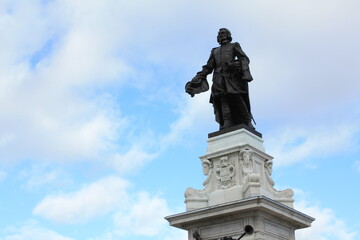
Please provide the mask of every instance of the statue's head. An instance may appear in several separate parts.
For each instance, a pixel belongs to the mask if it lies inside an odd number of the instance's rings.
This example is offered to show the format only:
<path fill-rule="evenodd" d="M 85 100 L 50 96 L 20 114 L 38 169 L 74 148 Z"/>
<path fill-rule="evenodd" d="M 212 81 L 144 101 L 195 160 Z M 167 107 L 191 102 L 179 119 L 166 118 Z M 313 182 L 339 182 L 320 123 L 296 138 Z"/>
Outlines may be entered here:
<path fill-rule="evenodd" d="M 229 42 L 233 41 L 232 40 L 231 33 L 227 28 L 221 28 L 218 33 L 217 40 L 219 44 L 223 44 Z"/>
<path fill-rule="evenodd" d="M 246 162 L 250 161 L 252 154 L 251 150 L 247 148 L 243 150 L 241 150 L 240 155 L 241 155 L 243 160 Z"/>

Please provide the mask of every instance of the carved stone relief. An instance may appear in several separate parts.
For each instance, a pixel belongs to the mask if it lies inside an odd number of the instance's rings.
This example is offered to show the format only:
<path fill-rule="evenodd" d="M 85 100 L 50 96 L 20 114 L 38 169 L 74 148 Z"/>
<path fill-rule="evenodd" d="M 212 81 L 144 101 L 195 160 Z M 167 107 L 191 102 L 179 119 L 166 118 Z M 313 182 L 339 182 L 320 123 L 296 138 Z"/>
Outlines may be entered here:
<path fill-rule="evenodd" d="M 218 180 L 218 184 L 219 188 L 224 189 L 230 188 L 230 187 L 234 186 L 236 182 L 235 179 L 235 172 L 234 161 L 229 158 L 228 156 L 223 156 L 225 157 L 221 157 L 219 162 L 216 167 L 216 177 Z"/>
<path fill-rule="evenodd" d="M 241 167 L 242 168 L 243 176 L 242 183 L 245 184 L 249 183 L 250 182 L 259 182 L 260 180 L 260 174 L 255 172 L 255 166 L 253 158 L 253 152 L 248 148 L 244 148 L 246 149 L 241 150 L 239 154 L 239 158 Z"/>
<path fill-rule="evenodd" d="M 273 163 L 271 159 L 267 159 L 269 160 L 265 160 L 264 165 L 265 174 L 266 180 L 266 186 L 267 190 L 271 192 L 276 200 L 279 199 L 292 199 L 292 198 L 294 194 L 293 190 L 289 189 L 282 190 L 280 191 L 275 189 L 274 186 L 274 182 L 272 178 L 271 177 L 272 173 L 272 169 Z"/>
<path fill-rule="evenodd" d="M 208 198 L 208 193 L 214 190 L 214 186 L 215 184 L 213 178 L 213 163 L 208 160 L 204 159 L 203 161 L 202 159 L 202 165 L 203 173 L 206 177 L 207 176 L 203 183 L 204 187 L 204 189 L 200 190 L 195 189 L 190 187 L 186 189 L 185 194 L 185 198 Z"/>
<path fill-rule="evenodd" d="M 240 151 L 240 161 L 243 171 L 244 174 L 246 175 L 250 173 L 254 172 L 253 167 L 252 153 L 250 149 L 246 148 Z"/>
<path fill-rule="evenodd" d="M 268 182 L 272 187 L 274 186 L 274 182 L 272 178 L 271 177 L 272 173 L 272 169 L 273 163 L 271 159 L 269 159 L 264 162 L 265 174 L 266 178 Z"/>

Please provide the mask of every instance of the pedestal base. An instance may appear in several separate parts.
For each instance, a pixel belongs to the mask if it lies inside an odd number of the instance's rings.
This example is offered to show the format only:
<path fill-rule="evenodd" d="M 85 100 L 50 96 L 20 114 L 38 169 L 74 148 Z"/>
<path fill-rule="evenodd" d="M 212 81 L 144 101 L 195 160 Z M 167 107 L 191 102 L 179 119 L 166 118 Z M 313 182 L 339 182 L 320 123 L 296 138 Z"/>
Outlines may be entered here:
<path fill-rule="evenodd" d="M 264 196 L 257 196 L 245 199 L 194 210 L 166 217 L 167 222 L 172 226 L 183 229 L 188 231 L 188 239 L 193 240 L 193 234 L 196 230 L 203 240 L 215 240 L 227 236 L 237 239 L 243 232 L 245 225 L 251 225 L 254 229 L 254 234 L 245 236 L 243 240 L 295 240 L 294 231 L 298 229 L 309 227 L 314 219 L 292 208 Z"/>

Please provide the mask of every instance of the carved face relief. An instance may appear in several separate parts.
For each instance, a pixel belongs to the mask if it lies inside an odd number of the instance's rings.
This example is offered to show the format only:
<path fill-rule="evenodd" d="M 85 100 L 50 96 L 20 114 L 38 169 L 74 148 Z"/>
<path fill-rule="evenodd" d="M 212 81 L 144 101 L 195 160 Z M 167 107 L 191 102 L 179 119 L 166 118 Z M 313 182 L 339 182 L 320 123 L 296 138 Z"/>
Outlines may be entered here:
<path fill-rule="evenodd" d="M 210 171 L 211 167 L 212 169 L 212 164 L 209 160 L 205 159 L 203 160 L 202 161 L 202 167 L 203 173 L 204 175 L 208 175 Z"/>
<path fill-rule="evenodd" d="M 202 163 L 203 174 L 206 175 L 210 174 L 209 173 L 210 168 L 209 164 L 204 162 L 205 163 Z"/>
<path fill-rule="evenodd" d="M 245 173 L 252 172 L 253 170 L 252 156 L 252 153 L 250 149 L 246 148 L 240 152 L 240 156 L 241 164 Z"/>
<path fill-rule="evenodd" d="M 243 159 L 245 164 L 251 163 L 250 162 L 250 158 L 251 154 L 249 152 L 245 152 L 243 155 Z"/>
<path fill-rule="evenodd" d="M 265 169 L 266 173 L 270 176 L 272 175 L 272 168 L 273 164 L 272 160 L 266 160 L 264 164 Z"/>

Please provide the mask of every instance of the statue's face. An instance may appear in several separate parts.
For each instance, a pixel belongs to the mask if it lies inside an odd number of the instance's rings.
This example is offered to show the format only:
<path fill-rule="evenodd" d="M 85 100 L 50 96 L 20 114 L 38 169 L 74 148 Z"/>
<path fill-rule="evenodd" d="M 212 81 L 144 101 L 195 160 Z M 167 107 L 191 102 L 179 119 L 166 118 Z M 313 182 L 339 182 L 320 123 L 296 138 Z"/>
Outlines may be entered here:
<path fill-rule="evenodd" d="M 244 153 L 243 155 L 243 159 L 247 162 L 250 161 L 250 154 L 248 153 Z"/>
<path fill-rule="evenodd" d="M 221 43 L 229 42 L 229 34 L 227 30 L 225 29 L 220 29 L 218 33 L 218 42 Z"/>

